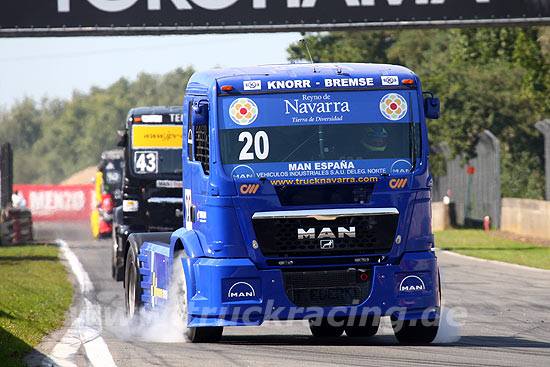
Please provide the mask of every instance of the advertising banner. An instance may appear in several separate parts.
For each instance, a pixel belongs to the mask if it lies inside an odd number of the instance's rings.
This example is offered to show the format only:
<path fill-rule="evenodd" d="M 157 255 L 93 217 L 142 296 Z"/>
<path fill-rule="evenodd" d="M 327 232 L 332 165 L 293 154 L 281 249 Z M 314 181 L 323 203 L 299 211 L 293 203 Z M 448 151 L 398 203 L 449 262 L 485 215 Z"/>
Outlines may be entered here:
<path fill-rule="evenodd" d="M 224 33 L 262 31 L 313 31 L 337 29 L 384 27 L 427 27 L 502 24 L 542 24 L 550 22 L 550 2 L 546 0 L 40 0 L 3 1 L 0 7 L 0 36 L 10 37 L 25 36 L 99 35 L 184 33 L 198 33 L 211 32 Z"/>
<path fill-rule="evenodd" d="M 14 190 L 18 190 L 26 200 L 28 209 L 32 211 L 33 221 L 89 221 L 91 213 L 96 205 L 94 193 L 94 185 L 88 184 L 86 185 L 14 185 Z"/>

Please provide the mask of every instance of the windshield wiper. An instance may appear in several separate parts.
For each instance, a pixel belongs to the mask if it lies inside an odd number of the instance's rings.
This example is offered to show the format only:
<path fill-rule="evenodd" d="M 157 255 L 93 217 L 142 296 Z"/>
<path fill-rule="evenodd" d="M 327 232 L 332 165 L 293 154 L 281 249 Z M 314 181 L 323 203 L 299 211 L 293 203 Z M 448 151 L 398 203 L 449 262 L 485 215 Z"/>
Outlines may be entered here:
<path fill-rule="evenodd" d="M 324 130 L 322 125 L 320 125 L 318 135 L 319 133 L 319 142 L 320 156 L 321 160 L 324 160 L 325 158 L 324 145 Z"/>

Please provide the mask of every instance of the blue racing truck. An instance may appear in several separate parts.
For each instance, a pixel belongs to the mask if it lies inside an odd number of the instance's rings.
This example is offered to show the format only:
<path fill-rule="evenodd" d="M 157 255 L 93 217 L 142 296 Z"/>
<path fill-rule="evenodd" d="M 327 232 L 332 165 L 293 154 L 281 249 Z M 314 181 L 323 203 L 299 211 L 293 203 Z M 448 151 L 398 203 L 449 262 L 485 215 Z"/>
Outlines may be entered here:
<path fill-rule="evenodd" d="M 431 226 L 431 194 L 432 178 L 429 171 L 429 151 L 426 118 L 439 118 L 439 101 L 428 92 L 425 97 L 418 77 L 408 69 L 400 66 L 372 64 L 294 64 L 205 71 L 194 74 L 188 84 L 183 104 L 184 149 L 182 155 L 184 214 L 183 227 L 173 232 L 131 234 L 128 238 L 124 285 L 127 311 L 133 318 L 141 308 L 162 308 L 174 303 L 187 323 L 186 338 L 195 343 L 220 341 L 224 326 L 258 325 L 267 320 L 287 320 L 308 319 L 313 336 L 371 336 L 377 333 L 380 316 L 390 316 L 396 337 L 400 343 L 430 343 L 435 337 L 439 326 L 440 296 L 439 274 Z"/>

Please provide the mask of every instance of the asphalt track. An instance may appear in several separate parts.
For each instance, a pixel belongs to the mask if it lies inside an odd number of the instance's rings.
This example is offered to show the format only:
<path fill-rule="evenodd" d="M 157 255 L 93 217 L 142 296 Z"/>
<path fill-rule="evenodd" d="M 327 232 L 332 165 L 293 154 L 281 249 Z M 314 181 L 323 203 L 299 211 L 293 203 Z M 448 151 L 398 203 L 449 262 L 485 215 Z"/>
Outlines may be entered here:
<path fill-rule="evenodd" d="M 439 251 L 438 255 L 442 276 L 443 302 L 447 319 L 434 344 L 423 346 L 402 346 L 397 343 L 387 323 L 383 324 L 377 335 L 371 338 L 352 338 L 344 337 L 320 340 L 312 338 L 305 322 L 267 323 L 258 327 L 243 327 L 225 328 L 222 340 L 219 344 L 192 344 L 180 342 L 155 342 L 170 333 L 170 324 L 159 325 L 146 342 L 130 334 L 124 322 L 123 307 L 124 295 L 122 285 L 111 278 L 110 265 L 110 240 L 92 241 L 87 225 L 65 224 L 36 224 L 38 237 L 64 239 L 83 265 L 94 286 L 94 292 L 90 297 L 102 307 L 102 335 L 117 366 L 336 366 L 395 365 L 420 366 L 440 365 L 466 366 L 550 366 L 550 271 L 541 271 L 477 260 Z M 30 365 L 39 365 L 59 341 L 78 314 L 84 302 L 83 297 L 77 293 L 65 327 L 49 336 L 27 360 Z M 76 356 L 76 366 L 88 366 L 93 364 L 86 356 L 85 348 L 81 347 Z"/>

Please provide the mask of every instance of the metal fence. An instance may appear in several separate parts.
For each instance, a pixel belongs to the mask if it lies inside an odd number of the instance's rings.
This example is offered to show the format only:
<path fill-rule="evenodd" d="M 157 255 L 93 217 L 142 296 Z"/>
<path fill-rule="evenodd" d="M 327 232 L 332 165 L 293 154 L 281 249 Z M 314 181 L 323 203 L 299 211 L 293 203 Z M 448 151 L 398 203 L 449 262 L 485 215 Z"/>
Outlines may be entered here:
<path fill-rule="evenodd" d="M 546 183 L 545 188 L 545 200 L 550 202 L 550 119 L 546 119 L 536 123 L 535 126 L 544 136 L 545 165 L 545 179 Z"/>
<path fill-rule="evenodd" d="M 461 156 L 450 161 L 450 149 L 446 143 L 441 143 L 437 148 L 446 156 L 446 176 L 434 177 L 433 201 L 442 201 L 445 195 L 449 197 L 453 206 L 452 215 L 452 221 L 459 226 L 466 225 L 480 226 L 485 216 L 489 216 L 491 220 L 491 227 L 500 228 L 501 204 L 500 177 L 500 164 L 499 141 L 490 131 L 486 130 L 480 134 L 476 150 L 477 156 L 469 161 L 468 164 L 463 164 Z"/>

